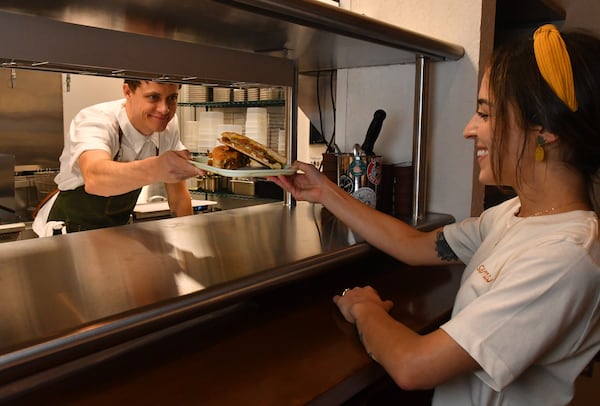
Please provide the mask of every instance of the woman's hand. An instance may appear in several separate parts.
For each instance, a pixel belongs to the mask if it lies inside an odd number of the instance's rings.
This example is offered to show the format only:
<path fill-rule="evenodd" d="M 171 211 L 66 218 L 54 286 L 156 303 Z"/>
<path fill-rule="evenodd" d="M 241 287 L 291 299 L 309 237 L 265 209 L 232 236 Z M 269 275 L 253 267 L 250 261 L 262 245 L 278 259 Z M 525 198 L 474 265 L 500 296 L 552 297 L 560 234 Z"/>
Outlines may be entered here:
<path fill-rule="evenodd" d="M 365 287 L 356 287 L 352 289 L 348 289 L 340 294 L 333 297 L 334 302 L 346 320 L 351 323 L 356 324 L 356 320 L 358 316 L 358 310 L 367 312 L 369 307 L 383 309 L 385 312 L 389 312 L 393 306 L 393 302 L 389 300 L 382 300 L 376 290 L 370 286 Z"/>
<path fill-rule="evenodd" d="M 275 183 L 285 190 L 291 193 L 296 200 L 302 200 L 314 203 L 318 203 L 322 202 L 322 196 L 328 184 L 334 185 L 328 178 L 319 171 L 313 165 L 298 161 L 293 163 L 292 167 L 301 171 L 303 173 L 297 173 L 293 175 L 282 175 L 275 177 L 268 177 L 269 180 Z"/>

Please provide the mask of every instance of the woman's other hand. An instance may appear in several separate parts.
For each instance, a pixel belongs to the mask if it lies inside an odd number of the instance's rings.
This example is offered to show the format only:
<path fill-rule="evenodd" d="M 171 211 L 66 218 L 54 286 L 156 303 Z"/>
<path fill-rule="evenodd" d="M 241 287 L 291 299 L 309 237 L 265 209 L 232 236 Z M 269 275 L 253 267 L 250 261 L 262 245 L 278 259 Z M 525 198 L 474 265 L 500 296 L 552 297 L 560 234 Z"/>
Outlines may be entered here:
<path fill-rule="evenodd" d="M 382 309 L 386 312 L 389 312 L 393 306 L 393 302 L 389 300 L 382 300 L 376 290 L 370 286 L 356 288 L 346 290 L 340 294 L 333 297 L 333 301 L 337 306 L 344 318 L 349 322 L 355 324 L 358 316 L 356 311 L 360 309 L 365 311 L 369 308 L 373 309 L 373 307 Z"/>
<path fill-rule="evenodd" d="M 317 203 L 321 203 L 323 194 L 329 184 L 334 185 L 330 180 L 311 164 L 306 163 L 299 161 L 293 163 L 292 167 L 302 172 L 291 175 L 280 175 L 276 177 L 272 176 L 267 178 L 278 185 L 283 189 L 291 193 L 296 200 L 302 200 Z"/>

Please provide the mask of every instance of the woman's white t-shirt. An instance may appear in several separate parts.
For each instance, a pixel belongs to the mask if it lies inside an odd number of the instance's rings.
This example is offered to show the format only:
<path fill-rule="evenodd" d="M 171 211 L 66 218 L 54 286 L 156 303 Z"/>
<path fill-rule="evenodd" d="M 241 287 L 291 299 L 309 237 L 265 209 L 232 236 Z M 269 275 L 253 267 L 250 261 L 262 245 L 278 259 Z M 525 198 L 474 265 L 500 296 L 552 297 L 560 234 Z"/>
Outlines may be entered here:
<path fill-rule="evenodd" d="M 514 216 L 521 205 L 517 197 L 487 210 L 479 217 L 446 226 L 443 231 L 447 242 L 462 261 L 467 264 L 455 302 L 451 319 L 440 327 L 448 334 L 480 364 L 482 369 L 472 374 L 454 379 L 435 389 L 434 405 L 454 405 L 565 405 L 572 399 L 574 379 L 600 349 L 600 244 L 598 234 L 598 219 L 592 211 L 580 211 L 525 218 Z"/>

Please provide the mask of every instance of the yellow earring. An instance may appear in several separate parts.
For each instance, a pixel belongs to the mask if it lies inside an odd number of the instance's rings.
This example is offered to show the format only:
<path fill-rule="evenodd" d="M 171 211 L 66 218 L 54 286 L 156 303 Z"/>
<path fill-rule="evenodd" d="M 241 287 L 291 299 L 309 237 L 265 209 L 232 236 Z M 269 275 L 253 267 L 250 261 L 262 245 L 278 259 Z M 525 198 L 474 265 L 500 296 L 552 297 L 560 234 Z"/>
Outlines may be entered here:
<path fill-rule="evenodd" d="M 543 146 L 546 142 L 544 138 L 542 136 L 538 136 L 537 139 L 537 144 L 535 152 L 535 160 L 538 162 L 542 162 L 544 159 L 545 152 L 543 148 Z"/>

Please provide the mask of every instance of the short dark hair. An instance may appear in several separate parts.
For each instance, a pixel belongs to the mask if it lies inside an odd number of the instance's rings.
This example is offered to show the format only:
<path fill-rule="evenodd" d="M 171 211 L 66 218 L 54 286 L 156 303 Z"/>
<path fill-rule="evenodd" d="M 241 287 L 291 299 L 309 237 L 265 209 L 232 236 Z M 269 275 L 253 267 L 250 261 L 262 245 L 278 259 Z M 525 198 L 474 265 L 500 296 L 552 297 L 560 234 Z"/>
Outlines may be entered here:
<path fill-rule="evenodd" d="M 130 79 L 126 79 L 125 78 L 124 83 L 128 84 L 129 88 L 133 91 L 134 91 L 141 85 L 141 81 L 140 80 Z"/>
<path fill-rule="evenodd" d="M 126 79 L 125 78 L 124 83 L 128 84 L 129 88 L 133 91 L 134 91 L 140 86 L 142 81 L 141 80 L 133 79 Z M 181 84 L 178 84 L 178 88 L 181 88 Z M 149 80 L 145 80 L 145 82 L 150 82 Z M 160 82 L 163 83 L 171 83 L 169 82 Z"/>

